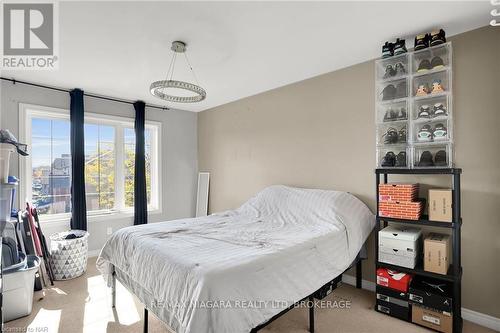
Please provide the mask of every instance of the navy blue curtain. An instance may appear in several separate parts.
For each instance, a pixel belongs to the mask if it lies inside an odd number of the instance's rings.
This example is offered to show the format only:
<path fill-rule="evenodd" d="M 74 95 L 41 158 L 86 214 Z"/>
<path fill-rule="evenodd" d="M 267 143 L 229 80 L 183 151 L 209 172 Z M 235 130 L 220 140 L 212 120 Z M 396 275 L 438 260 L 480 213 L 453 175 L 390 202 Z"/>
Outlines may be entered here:
<path fill-rule="evenodd" d="M 135 162 L 134 185 L 134 225 L 147 224 L 147 204 L 146 181 L 145 158 L 145 103 L 141 101 L 134 102 L 135 114 L 135 136 L 136 140 L 135 151 Z"/>
<path fill-rule="evenodd" d="M 84 92 L 79 89 L 75 89 L 70 92 L 71 101 L 70 106 L 70 128 L 71 136 L 70 140 L 71 150 L 71 197 L 72 215 L 70 224 L 72 229 L 87 230 L 86 198 L 85 191 L 85 170 L 84 133 Z"/>

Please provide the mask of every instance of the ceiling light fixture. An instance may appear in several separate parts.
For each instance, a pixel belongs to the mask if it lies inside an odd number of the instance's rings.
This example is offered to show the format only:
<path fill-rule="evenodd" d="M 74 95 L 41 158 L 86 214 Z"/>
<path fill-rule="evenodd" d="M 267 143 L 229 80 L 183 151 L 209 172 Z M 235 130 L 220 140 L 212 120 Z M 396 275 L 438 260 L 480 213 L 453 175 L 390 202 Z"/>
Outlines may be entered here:
<path fill-rule="evenodd" d="M 181 41 L 173 41 L 171 49 L 173 52 L 167 75 L 165 80 L 155 81 L 150 86 L 150 91 L 152 95 L 167 101 L 181 103 L 193 103 L 203 101 L 206 97 L 206 92 L 199 84 L 195 74 L 186 54 L 186 44 Z M 177 56 L 179 53 L 183 54 L 196 82 L 196 84 L 183 81 L 174 80 L 172 79 L 174 72 L 175 63 Z M 180 89 L 194 94 L 187 96 L 174 95 L 167 93 L 167 89 Z"/>

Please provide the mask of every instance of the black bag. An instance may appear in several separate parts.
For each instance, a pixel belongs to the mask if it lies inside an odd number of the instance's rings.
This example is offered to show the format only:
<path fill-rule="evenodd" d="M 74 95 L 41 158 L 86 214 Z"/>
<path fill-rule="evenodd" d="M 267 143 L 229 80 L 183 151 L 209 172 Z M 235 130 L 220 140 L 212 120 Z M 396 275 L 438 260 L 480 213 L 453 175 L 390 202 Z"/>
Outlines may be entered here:
<path fill-rule="evenodd" d="M 2 240 L 2 266 L 5 267 L 11 266 L 16 264 L 20 262 L 19 254 L 16 241 L 10 237 L 3 237 Z"/>

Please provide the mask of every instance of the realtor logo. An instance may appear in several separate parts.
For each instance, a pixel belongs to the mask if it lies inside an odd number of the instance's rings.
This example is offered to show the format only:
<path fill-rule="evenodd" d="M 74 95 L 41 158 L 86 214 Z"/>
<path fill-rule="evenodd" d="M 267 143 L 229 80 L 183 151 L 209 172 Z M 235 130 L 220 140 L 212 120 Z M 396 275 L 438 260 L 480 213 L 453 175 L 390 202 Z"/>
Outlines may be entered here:
<path fill-rule="evenodd" d="M 3 49 L 1 67 L 3 69 L 29 70 L 38 69 L 56 69 L 58 61 L 57 52 L 58 33 L 57 16 L 57 2 L 32 3 L 19 2 L 8 2 L 2 4 L 3 31 L 2 38 L 2 45 Z"/>

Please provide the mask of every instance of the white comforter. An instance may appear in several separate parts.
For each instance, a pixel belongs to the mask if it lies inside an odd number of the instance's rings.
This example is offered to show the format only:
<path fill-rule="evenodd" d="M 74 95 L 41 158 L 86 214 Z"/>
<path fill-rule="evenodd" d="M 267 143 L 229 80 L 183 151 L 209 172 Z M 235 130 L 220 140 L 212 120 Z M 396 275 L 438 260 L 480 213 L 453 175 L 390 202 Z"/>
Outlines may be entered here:
<path fill-rule="evenodd" d="M 114 267 L 125 274 L 129 285 L 136 285 L 135 291 L 148 308 L 177 333 L 195 333 L 210 332 L 247 333 L 254 327 L 268 320 L 288 306 L 310 294 L 345 270 L 354 259 L 374 226 L 374 216 L 362 202 L 351 194 L 342 192 L 292 188 L 283 186 L 272 186 L 263 190 L 238 209 L 199 218 L 185 219 L 124 228 L 114 233 L 104 246 L 97 261 L 97 266 L 109 283 Z"/>

